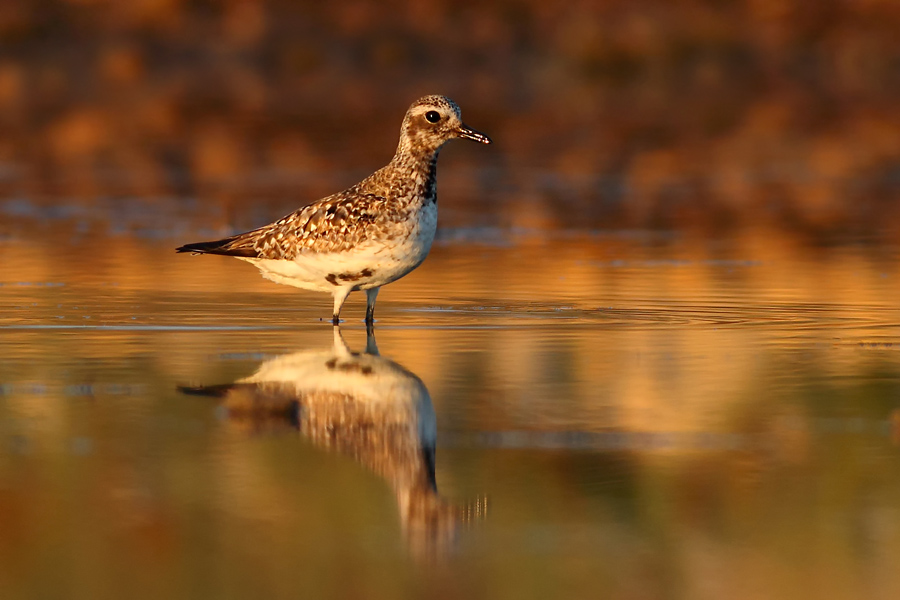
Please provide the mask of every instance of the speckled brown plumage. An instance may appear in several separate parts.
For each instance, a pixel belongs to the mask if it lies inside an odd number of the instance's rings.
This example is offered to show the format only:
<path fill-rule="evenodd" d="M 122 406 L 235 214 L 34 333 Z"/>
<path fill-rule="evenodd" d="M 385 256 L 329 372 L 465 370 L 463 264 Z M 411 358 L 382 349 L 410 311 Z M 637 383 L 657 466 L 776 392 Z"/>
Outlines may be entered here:
<path fill-rule="evenodd" d="M 390 163 L 350 188 L 301 208 L 275 222 L 251 231 L 215 241 L 189 244 L 177 248 L 178 252 L 229 255 L 254 262 L 269 279 L 309 289 L 327 291 L 329 285 L 335 287 L 335 322 L 343 300 L 350 291 L 375 289 L 406 274 L 423 260 L 431 245 L 436 221 L 436 163 L 440 149 L 450 138 L 463 137 L 490 144 L 487 136 L 469 128 L 462 123 L 458 106 L 444 96 L 425 96 L 411 105 L 402 121 L 399 145 Z M 299 275 L 273 265 L 270 261 L 296 262 Z M 380 256 L 371 265 L 365 263 L 365 253 Z M 345 266 L 344 256 L 354 256 L 353 269 Z M 374 293 L 369 300 L 369 314 L 374 307 Z M 312 261 L 318 261 L 315 268 L 306 268 Z M 329 261 L 335 265 L 333 269 L 327 268 Z M 392 249 L 397 249 L 395 257 L 391 258 Z"/>

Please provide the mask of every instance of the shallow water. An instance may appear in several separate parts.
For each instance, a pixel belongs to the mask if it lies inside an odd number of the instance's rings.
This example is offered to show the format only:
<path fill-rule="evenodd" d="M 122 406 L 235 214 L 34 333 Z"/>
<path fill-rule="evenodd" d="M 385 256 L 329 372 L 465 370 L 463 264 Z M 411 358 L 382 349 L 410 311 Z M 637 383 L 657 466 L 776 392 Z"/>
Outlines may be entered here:
<path fill-rule="evenodd" d="M 421 269 L 381 292 L 374 340 L 364 332 L 362 295 L 353 294 L 344 309 L 340 340 L 327 321 L 330 299 L 264 282 L 250 266 L 224 258 L 175 255 L 171 248 L 187 240 L 166 237 L 159 235 L 43 231 L 0 239 L 0 587 L 8 598 L 395 597 L 896 598 L 900 590 L 900 270 L 897 246 L 854 240 L 817 247 L 762 232 L 710 242 L 670 233 L 548 232 L 448 229 Z"/>

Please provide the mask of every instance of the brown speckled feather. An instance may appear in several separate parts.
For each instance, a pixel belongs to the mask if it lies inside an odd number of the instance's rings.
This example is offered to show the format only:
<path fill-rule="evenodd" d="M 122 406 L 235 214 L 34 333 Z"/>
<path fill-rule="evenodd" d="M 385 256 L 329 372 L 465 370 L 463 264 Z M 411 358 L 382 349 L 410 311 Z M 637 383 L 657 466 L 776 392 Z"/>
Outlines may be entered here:
<path fill-rule="evenodd" d="M 416 157 L 406 168 L 393 164 L 380 170 L 353 187 L 305 206 L 273 223 L 249 232 L 232 237 L 221 248 L 225 253 L 269 259 L 294 259 L 304 252 L 338 252 L 348 250 L 368 240 L 389 240 L 402 233 L 395 226 L 409 219 L 415 207 L 412 199 L 425 197 L 427 201 L 436 202 L 435 181 L 436 177 L 435 160 L 428 157 Z M 424 180 L 417 182 L 414 171 L 423 169 L 426 174 Z M 422 169 L 420 163 L 424 159 L 431 164 Z"/>
<path fill-rule="evenodd" d="M 385 198 L 368 194 L 351 194 L 351 190 L 330 196 L 300 209 L 269 225 L 234 237 L 223 249 L 238 251 L 252 250 L 254 257 L 270 259 L 295 259 L 302 251 L 323 252 L 333 252 L 346 250 L 370 238 L 377 236 L 377 222 L 387 203 Z"/>

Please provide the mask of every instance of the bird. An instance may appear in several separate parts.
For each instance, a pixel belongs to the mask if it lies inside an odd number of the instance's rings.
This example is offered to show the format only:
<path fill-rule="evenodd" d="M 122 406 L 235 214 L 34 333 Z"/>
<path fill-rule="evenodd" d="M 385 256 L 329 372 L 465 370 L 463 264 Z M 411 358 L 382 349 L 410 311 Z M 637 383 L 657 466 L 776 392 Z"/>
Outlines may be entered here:
<path fill-rule="evenodd" d="M 436 164 L 440 150 L 448 140 L 463 138 L 486 144 L 492 144 L 492 138 L 462 123 L 460 107 L 446 96 L 429 94 L 413 102 L 403 118 L 396 152 L 388 164 L 353 186 L 300 208 L 273 223 L 219 240 L 186 244 L 177 248 L 175 252 L 232 256 L 254 264 L 265 278 L 275 282 L 313 291 L 332 293 L 333 299 L 332 324 L 339 325 L 341 307 L 352 291 L 366 291 L 367 305 L 365 321 L 368 326 L 374 325 L 374 307 L 380 288 L 408 274 L 424 261 L 434 240 L 437 222 Z"/>

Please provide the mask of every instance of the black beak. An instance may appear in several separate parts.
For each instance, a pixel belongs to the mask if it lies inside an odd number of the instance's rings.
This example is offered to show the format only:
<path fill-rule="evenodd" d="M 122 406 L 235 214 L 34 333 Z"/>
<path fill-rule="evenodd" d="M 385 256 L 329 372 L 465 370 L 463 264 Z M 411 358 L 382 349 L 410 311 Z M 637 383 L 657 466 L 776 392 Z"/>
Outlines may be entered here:
<path fill-rule="evenodd" d="M 476 141 L 485 144 L 491 144 L 492 140 L 488 136 L 469 127 L 463 124 L 461 124 L 457 131 L 458 136 Z"/>

